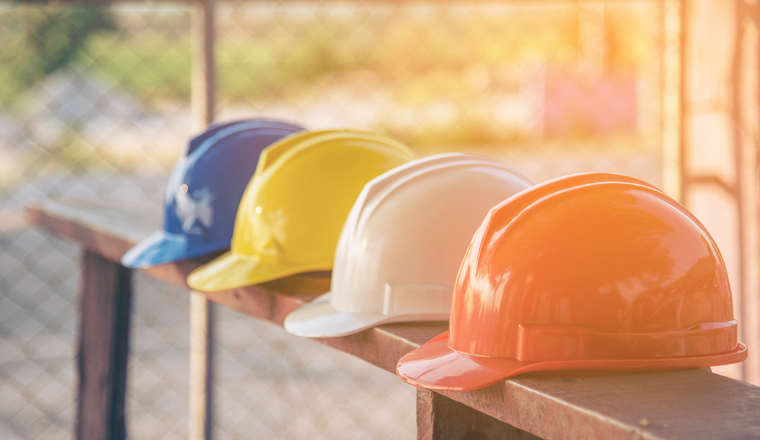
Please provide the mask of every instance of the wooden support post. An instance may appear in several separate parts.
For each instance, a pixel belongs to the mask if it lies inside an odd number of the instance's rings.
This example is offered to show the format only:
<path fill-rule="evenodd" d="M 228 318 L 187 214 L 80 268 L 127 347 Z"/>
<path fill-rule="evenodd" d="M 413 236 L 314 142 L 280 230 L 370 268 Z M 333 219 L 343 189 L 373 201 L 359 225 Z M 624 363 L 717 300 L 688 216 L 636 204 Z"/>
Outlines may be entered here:
<path fill-rule="evenodd" d="M 756 70 L 760 62 L 760 1 L 753 4 L 746 3 L 747 25 L 745 37 L 749 40 L 746 44 L 746 57 L 743 61 L 745 72 L 745 79 L 755 93 L 745 93 L 743 97 L 745 101 L 743 127 L 744 139 L 740 165 L 741 166 L 740 181 L 744 188 L 743 195 L 742 225 L 744 229 L 741 233 L 741 239 L 744 243 L 742 262 L 745 277 L 742 283 L 743 288 L 744 322 L 742 326 L 744 340 L 748 346 L 756 347 L 760 346 L 760 274 L 757 269 L 760 265 L 760 144 L 756 135 L 760 129 L 760 77 Z M 744 365 L 744 381 L 760 386 L 760 355 L 756 352 L 750 352 L 748 359 Z"/>
<path fill-rule="evenodd" d="M 683 16 L 682 10 L 684 6 L 682 0 L 666 0 L 660 4 L 663 25 L 662 30 L 663 57 L 662 62 L 662 190 L 678 201 L 684 202 L 684 183 L 683 174 L 685 170 L 685 159 L 683 137 L 683 89 L 684 85 L 683 70 Z"/>
<path fill-rule="evenodd" d="M 112 439 L 121 440 L 126 438 L 125 403 L 127 364 L 129 340 L 131 297 L 131 270 L 86 250 L 82 259 L 82 288 L 80 299 L 79 336 L 77 362 L 79 378 L 76 421 L 76 439 L 81 440 L 97 440 Z"/>
<path fill-rule="evenodd" d="M 508 440 L 532 440 L 540 438 L 527 432 L 500 421 L 474 409 L 434 392 L 419 388 L 417 392 L 417 440 L 489 440 L 493 439 Z"/>
<path fill-rule="evenodd" d="M 213 365 L 213 311 L 212 304 L 202 293 L 192 292 L 190 307 L 190 360 L 189 413 L 189 440 L 207 440 L 212 438 L 212 417 Z"/>
<path fill-rule="evenodd" d="M 606 38 L 606 5 L 602 2 L 592 2 L 585 0 L 578 1 L 578 40 L 579 44 L 578 59 L 578 72 L 583 74 L 586 77 L 600 79 L 606 68 L 607 49 Z"/>
<path fill-rule="evenodd" d="M 191 294 L 190 313 L 191 317 L 189 407 L 189 440 L 210 440 L 212 436 L 213 413 L 212 409 L 213 373 L 213 304 L 200 294 L 194 292 Z M 215 96 L 214 27 L 214 0 L 196 0 L 193 13 L 192 29 L 193 45 L 192 74 L 192 107 L 194 130 L 199 133 L 214 121 Z"/>
<path fill-rule="evenodd" d="M 682 0 L 682 14 L 682 145 L 682 185 L 685 204 L 705 225 L 716 240 L 725 261 L 733 293 L 734 315 L 739 324 L 739 340 L 753 348 L 760 340 L 760 274 L 757 269 L 760 264 L 760 172 L 758 132 L 760 132 L 758 80 L 757 68 L 759 56 L 758 31 L 759 3 L 742 0 Z M 750 349 L 744 363 L 715 367 L 716 373 L 760 385 L 760 354 Z"/>

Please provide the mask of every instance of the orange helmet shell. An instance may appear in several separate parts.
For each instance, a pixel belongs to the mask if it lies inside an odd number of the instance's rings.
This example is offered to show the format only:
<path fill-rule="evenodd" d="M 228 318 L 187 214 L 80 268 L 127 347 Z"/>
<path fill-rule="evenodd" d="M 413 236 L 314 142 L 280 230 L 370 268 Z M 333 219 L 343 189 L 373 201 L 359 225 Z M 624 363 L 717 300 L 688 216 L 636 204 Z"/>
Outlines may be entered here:
<path fill-rule="evenodd" d="M 607 174 L 583 174 L 555 180 L 522 192 L 492 209 L 475 235 L 461 265 L 454 292 L 447 347 L 439 336 L 423 352 L 408 355 L 399 362 L 399 375 L 413 384 L 442 389 L 474 389 L 526 371 L 569 369 L 649 369 L 699 367 L 737 362 L 746 358 L 746 347 L 737 341 L 737 322 L 733 319 L 731 291 L 724 263 L 716 244 L 701 223 L 682 206 L 652 186 L 635 179 Z M 436 362 L 444 352 L 450 361 L 447 370 L 457 364 L 459 373 L 434 374 Z M 418 371 L 424 362 L 424 374 Z"/>

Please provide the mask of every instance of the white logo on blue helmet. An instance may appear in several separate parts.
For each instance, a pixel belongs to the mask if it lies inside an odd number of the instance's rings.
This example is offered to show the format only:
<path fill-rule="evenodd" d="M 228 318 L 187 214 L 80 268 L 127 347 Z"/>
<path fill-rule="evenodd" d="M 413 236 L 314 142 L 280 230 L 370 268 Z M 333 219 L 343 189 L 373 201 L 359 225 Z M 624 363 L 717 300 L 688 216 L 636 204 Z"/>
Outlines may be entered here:
<path fill-rule="evenodd" d="M 191 193 L 184 191 L 179 191 L 176 195 L 176 213 L 181 222 L 183 232 L 190 235 L 200 235 L 205 236 L 213 223 L 213 217 L 214 213 L 212 203 L 214 196 L 206 186 Z"/>

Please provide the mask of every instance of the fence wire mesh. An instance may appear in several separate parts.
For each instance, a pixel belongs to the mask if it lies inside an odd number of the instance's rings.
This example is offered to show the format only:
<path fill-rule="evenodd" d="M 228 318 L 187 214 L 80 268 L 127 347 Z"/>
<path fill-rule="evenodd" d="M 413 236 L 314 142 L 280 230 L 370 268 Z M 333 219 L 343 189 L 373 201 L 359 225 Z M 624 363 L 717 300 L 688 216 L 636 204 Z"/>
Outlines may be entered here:
<path fill-rule="evenodd" d="M 663 55 L 661 6 L 656 2 L 585 3 L 402 4 L 372 3 L 221 3 L 217 5 L 217 119 L 221 121 L 254 116 L 277 117 L 314 129 L 344 127 L 383 133 L 401 140 L 424 155 L 449 151 L 468 151 L 501 158 L 537 181 L 580 171 L 619 172 L 661 184 Z M 0 110 L 0 438 L 69 438 L 73 429 L 79 248 L 24 223 L 22 204 L 36 197 L 57 196 L 148 200 L 159 209 L 164 182 L 182 146 L 191 135 L 190 84 L 191 58 L 191 8 L 181 5 L 115 3 L 111 7 L 7 4 L 0 6 Z M 215 394 L 216 438 L 414 438 L 414 389 L 387 373 L 348 356 L 231 311 L 218 310 Z M 185 291 L 136 274 L 127 403 L 128 433 L 131 438 L 187 438 L 189 296 Z"/>

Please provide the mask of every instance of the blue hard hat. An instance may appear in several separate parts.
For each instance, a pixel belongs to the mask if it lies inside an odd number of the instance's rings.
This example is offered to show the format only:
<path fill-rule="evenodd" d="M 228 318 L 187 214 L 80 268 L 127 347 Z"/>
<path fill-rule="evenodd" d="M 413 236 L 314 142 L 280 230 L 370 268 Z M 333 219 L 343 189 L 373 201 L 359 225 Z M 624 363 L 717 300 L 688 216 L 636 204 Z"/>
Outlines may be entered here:
<path fill-rule="evenodd" d="M 255 171 L 260 153 L 271 144 L 304 128 L 284 122 L 268 120 L 247 120 L 211 126 L 202 134 L 190 140 L 172 171 L 165 192 L 165 209 L 163 229 L 156 232 L 133 247 L 122 257 L 121 264 L 130 268 L 145 268 L 200 256 L 229 248 L 237 210 L 244 191 Z"/>

